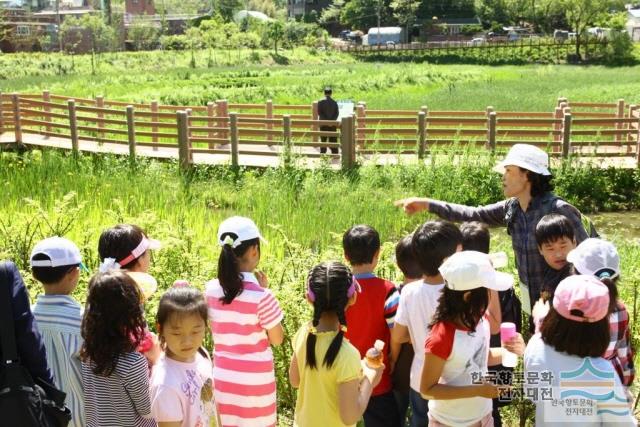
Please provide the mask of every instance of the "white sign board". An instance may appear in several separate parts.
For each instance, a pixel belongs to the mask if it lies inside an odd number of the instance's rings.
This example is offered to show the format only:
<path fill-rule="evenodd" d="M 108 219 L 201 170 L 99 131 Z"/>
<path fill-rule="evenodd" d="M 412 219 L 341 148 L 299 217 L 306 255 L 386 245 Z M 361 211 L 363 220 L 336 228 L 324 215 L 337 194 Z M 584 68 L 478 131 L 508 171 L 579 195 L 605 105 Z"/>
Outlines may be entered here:
<path fill-rule="evenodd" d="M 354 102 L 350 100 L 338 100 L 337 102 L 339 110 L 339 113 L 338 120 L 340 120 L 344 117 L 347 117 L 354 114 Z"/>

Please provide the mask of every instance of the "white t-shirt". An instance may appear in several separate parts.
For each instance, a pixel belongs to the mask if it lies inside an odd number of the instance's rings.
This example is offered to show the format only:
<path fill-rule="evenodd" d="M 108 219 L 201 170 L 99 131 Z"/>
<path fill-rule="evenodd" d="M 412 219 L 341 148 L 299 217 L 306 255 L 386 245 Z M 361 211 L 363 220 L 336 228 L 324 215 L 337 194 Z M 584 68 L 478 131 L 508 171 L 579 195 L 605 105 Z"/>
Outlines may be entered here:
<path fill-rule="evenodd" d="M 182 427 L 209 427 L 210 420 L 214 415 L 212 365 L 210 361 L 197 352 L 195 361 L 190 363 L 180 362 L 163 355 L 153 368 L 150 389 L 152 414 L 157 422 L 173 422 L 182 421 Z"/>
<path fill-rule="evenodd" d="M 408 328 L 415 354 L 411 365 L 410 376 L 410 387 L 419 394 L 420 388 L 421 376 L 424 363 L 424 344 L 429 331 L 429 326 L 435 314 L 444 284 L 434 285 L 424 283 L 423 280 L 413 282 L 409 283 L 404 286 L 400 295 L 400 300 L 395 319 L 395 322 Z"/>
<path fill-rule="evenodd" d="M 536 403 L 536 426 L 555 427 L 565 427 L 569 425 L 580 425 L 580 427 L 611 426 L 634 426 L 636 423 L 626 402 L 625 391 L 610 361 L 603 358 L 583 358 L 558 351 L 544 343 L 540 334 L 536 334 L 530 340 L 526 348 L 524 357 L 525 373 L 525 395 Z M 592 398 L 599 396 L 600 400 Z"/>
<path fill-rule="evenodd" d="M 466 386 L 474 384 L 480 384 L 487 373 L 490 333 L 489 322 L 485 319 L 481 319 L 476 328 L 475 332 L 460 329 L 454 324 L 450 322 L 440 322 L 434 325 L 425 344 L 425 353 L 430 353 L 445 360 L 439 383 L 454 386 Z M 429 415 L 439 422 L 448 426 L 457 427 L 467 427 L 479 421 L 492 411 L 492 400 L 487 398 L 479 397 L 444 400 L 429 400 Z"/>

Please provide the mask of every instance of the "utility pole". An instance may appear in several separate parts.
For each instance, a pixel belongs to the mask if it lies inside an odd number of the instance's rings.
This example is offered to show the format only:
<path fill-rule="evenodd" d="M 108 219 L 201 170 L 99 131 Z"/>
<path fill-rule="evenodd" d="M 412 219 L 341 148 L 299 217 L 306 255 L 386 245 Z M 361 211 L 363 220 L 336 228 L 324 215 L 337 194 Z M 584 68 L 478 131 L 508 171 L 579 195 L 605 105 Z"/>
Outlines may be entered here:
<path fill-rule="evenodd" d="M 63 43 L 60 30 L 61 28 L 61 20 L 59 6 L 59 0 L 56 0 L 55 3 L 56 12 L 56 16 L 57 34 L 56 34 L 58 41 L 59 52 L 62 52 L 63 48 Z"/>
<path fill-rule="evenodd" d="M 381 39 L 380 29 L 381 25 L 381 8 L 382 0 L 378 0 L 377 17 L 378 34 L 377 35 L 377 43 L 378 49 L 380 49 Z"/>

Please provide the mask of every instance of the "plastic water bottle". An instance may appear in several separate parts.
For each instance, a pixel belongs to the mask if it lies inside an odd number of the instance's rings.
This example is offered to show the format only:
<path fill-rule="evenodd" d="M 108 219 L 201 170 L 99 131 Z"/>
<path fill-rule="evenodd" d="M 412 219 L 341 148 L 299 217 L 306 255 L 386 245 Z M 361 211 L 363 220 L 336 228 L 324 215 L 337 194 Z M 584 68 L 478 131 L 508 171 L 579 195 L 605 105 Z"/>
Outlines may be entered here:
<path fill-rule="evenodd" d="M 382 340 L 376 340 L 373 347 L 368 350 L 365 355 L 366 363 L 371 369 L 376 369 L 382 365 L 383 361 L 383 354 L 382 352 L 384 348 L 385 344 Z"/>
<path fill-rule="evenodd" d="M 501 324 L 500 331 L 501 341 L 503 344 L 511 340 L 517 333 L 515 324 L 510 322 L 505 322 Z M 503 346 L 502 357 L 502 365 L 505 367 L 509 367 L 513 368 L 516 367 L 518 360 L 518 356 L 514 353 L 507 350 Z"/>

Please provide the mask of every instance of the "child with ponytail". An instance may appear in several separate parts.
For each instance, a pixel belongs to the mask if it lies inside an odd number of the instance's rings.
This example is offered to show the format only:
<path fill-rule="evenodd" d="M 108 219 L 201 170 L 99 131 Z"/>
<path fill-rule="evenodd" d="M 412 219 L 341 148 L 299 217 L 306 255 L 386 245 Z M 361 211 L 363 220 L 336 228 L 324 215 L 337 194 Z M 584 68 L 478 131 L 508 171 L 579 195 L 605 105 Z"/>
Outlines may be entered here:
<path fill-rule="evenodd" d="M 294 426 L 314 427 L 335 426 L 355 426 L 362 416 L 367 407 L 373 389 L 380 381 L 384 366 L 373 369 L 360 361 L 360 352 L 344 338 L 346 327 L 345 309 L 354 304 L 359 286 L 349 269 L 343 264 L 336 262 L 327 262 L 314 267 L 309 274 L 306 298 L 313 307 L 313 319 L 311 323 L 301 327 L 294 337 L 294 354 L 291 360 L 289 371 L 290 382 L 294 387 L 299 389 L 295 412 Z"/>
<path fill-rule="evenodd" d="M 214 394 L 222 426 L 276 426 L 276 388 L 272 350 L 269 345 L 280 345 L 283 340 L 283 329 L 281 325 L 283 314 L 278 302 L 268 288 L 266 275 L 256 271 L 260 258 L 260 241 L 264 240 L 252 219 L 235 216 L 227 219 L 220 224 L 217 237 L 221 250 L 218 265 L 218 279 L 207 283 L 206 295 L 214 344 Z"/>

